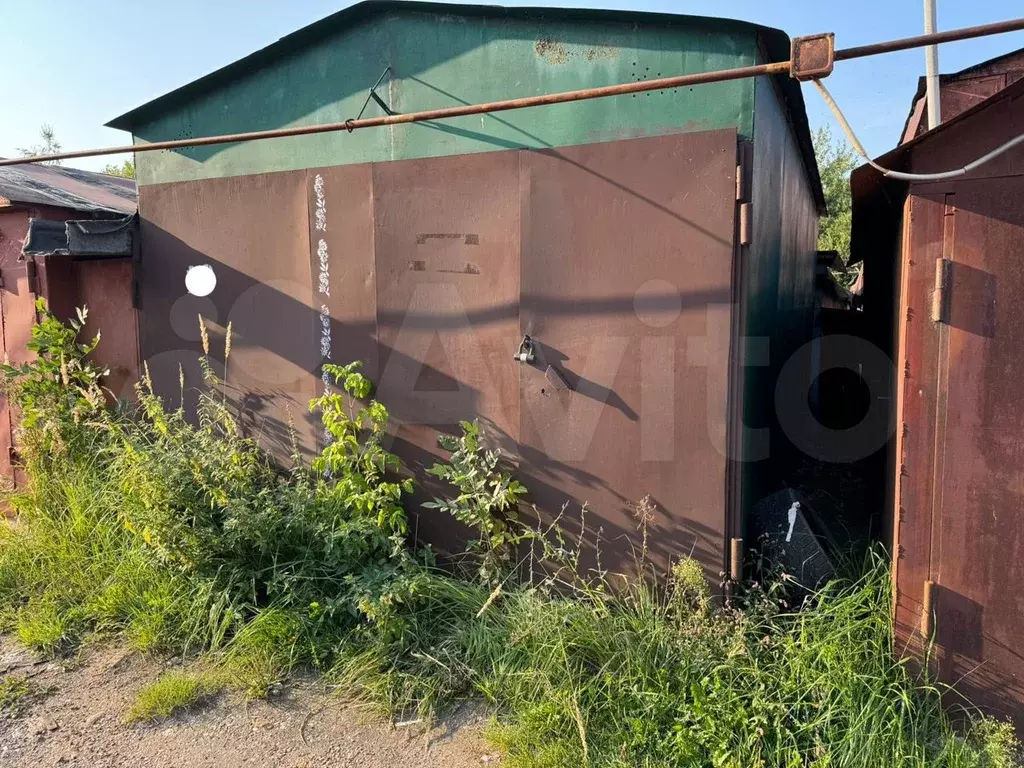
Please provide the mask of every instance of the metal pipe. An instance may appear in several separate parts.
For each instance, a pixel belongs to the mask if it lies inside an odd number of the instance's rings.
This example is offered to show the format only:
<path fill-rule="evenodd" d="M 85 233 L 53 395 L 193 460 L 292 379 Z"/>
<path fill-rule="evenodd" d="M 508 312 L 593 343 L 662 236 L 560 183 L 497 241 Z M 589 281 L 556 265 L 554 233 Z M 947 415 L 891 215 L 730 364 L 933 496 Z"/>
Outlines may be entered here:
<path fill-rule="evenodd" d="M 791 73 L 791 61 L 774 63 L 628 83 L 485 103 L 324 124 L 131 145 L 7 159 L 0 159 L 0 167 L 47 161 L 213 145 L 274 138 L 278 138 L 436 120 L 605 97 L 733 80 L 759 76 Z M 1014 20 L 835 51 L 835 61 L 847 60 L 934 44 L 1020 30 L 1024 30 L 1024 18 Z"/>
<path fill-rule="evenodd" d="M 939 78 L 938 55 L 938 47 L 935 43 L 925 48 L 926 73 L 926 94 L 928 114 L 928 126 L 929 130 L 936 128 L 941 123 L 941 100 Z M 936 0 L 924 0 L 924 24 L 925 34 L 935 34 L 937 23 Z"/>
<path fill-rule="evenodd" d="M 577 101 L 597 98 L 741 79 L 762 75 L 784 74 L 789 72 L 790 62 L 781 62 L 641 81 L 478 104 L 472 104 L 438 109 L 329 123 L 313 126 L 305 126 L 159 142 L 0 160 L 0 166 L 15 165 L 50 160 L 59 160 L 133 152 L 142 152 L 314 134 L 435 120 Z"/>
<path fill-rule="evenodd" d="M 1024 17 L 1002 22 L 963 28 L 861 46 L 836 50 L 835 61 L 841 61 L 923 47 L 930 45 L 963 40 L 992 35 L 1024 30 Z"/>

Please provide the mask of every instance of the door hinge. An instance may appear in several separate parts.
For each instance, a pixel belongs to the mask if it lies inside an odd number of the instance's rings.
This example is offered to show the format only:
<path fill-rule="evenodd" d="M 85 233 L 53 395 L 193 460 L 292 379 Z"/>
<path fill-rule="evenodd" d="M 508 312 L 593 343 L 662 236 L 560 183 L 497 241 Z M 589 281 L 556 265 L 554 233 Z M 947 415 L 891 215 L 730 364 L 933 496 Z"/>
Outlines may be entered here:
<path fill-rule="evenodd" d="M 737 159 L 735 185 L 735 202 L 751 202 L 751 178 L 750 171 L 753 156 L 751 141 L 739 141 L 737 148 Z"/>
<path fill-rule="evenodd" d="M 739 235 L 740 245 L 750 245 L 752 238 L 752 203 L 742 203 L 739 207 Z"/>
<path fill-rule="evenodd" d="M 931 580 L 925 580 L 923 590 L 922 610 L 920 631 L 923 638 L 927 640 L 931 638 L 934 628 L 934 599 L 935 583 Z"/>
<path fill-rule="evenodd" d="M 743 202 L 749 200 L 746 175 L 744 165 L 741 163 L 736 165 L 735 193 L 737 202 Z"/>
<path fill-rule="evenodd" d="M 732 538 L 730 550 L 730 581 L 737 583 L 742 580 L 743 550 L 743 538 Z"/>
<path fill-rule="evenodd" d="M 26 274 L 28 291 L 34 295 L 38 295 L 38 277 L 37 266 L 34 260 L 26 261 Z"/>
<path fill-rule="evenodd" d="M 952 261 L 945 258 L 938 258 L 935 264 L 935 286 L 932 294 L 931 317 L 932 321 L 948 323 L 949 319 L 949 286 L 952 268 Z"/>

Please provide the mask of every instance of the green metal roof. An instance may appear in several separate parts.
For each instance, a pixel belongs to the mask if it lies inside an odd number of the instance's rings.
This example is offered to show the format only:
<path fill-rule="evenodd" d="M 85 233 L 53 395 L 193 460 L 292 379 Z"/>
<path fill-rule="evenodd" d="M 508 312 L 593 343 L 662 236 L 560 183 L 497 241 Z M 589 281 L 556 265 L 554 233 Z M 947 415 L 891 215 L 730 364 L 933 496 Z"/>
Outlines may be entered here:
<path fill-rule="evenodd" d="M 108 127 L 129 131 L 203 96 L 219 87 L 237 80 L 347 29 L 380 16 L 391 15 L 431 14 L 448 17 L 567 22 L 600 22 L 652 27 L 710 27 L 724 33 L 749 33 L 755 35 L 769 61 L 784 61 L 790 57 L 790 39 L 782 30 L 736 20 L 686 15 L 627 11 L 562 8 L 510 7 L 392 0 L 364 0 L 281 38 L 270 45 L 117 117 L 106 123 Z M 785 76 L 776 76 L 801 151 L 819 209 L 824 211 L 824 202 L 801 90 L 797 81 Z"/>

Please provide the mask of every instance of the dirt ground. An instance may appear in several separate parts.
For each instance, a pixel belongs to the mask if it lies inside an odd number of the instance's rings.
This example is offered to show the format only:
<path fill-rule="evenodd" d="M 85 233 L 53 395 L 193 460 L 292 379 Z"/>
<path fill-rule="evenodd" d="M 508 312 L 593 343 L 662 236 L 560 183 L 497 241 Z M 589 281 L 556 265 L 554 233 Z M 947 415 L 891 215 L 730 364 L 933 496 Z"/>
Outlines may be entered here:
<path fill-rule="evenodd" d="M 115 645 L 92 646 L 71 662 L 42 662 L 18 647 L 11 639 L 0 636 L 0 677 L 27 677 L 31 688 L 20 714 L 0 714 L 0 766 L 7 768 L 41 768 L 47 766 L 195 768 L 203 766 L 222 768 L 265 766 L 296 768 L 328 766 L 358 766 L 362 768 L 464 768 L 499 763 L 499 758 L 482 737 L 484 718 L 469 707 L 454 713 L 450 721 L 427 730 L 423 724 L 402 724 L 396 728 L 342 703 L 312 682 L 292 685 L 266 701 L 247 702 L 235 695 L 223 694 L 190 711 L 155 725 L 125 725 L 124 718 L 138 690 L 167 670 L 167 664 Z"/>

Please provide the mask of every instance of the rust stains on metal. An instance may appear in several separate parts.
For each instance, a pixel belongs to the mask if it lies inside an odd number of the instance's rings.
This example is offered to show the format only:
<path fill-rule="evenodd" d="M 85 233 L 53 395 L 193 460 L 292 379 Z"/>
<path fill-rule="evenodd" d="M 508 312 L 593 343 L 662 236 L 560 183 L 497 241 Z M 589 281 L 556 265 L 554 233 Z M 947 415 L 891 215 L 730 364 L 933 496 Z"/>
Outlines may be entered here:
<path fill-rule="evenodd" d="M 549 39 L 540 39 L 535 44 L 535 51 L 539 57 L 549 63 L 556 64 L 560 64 L 565 63 L 568 59 L 568 55 L 564 46 L 559 42 Z"/>
<path fill-rule="evenodd" d="M 547 63 L 557 65 L 566 63 L 571 59 L 583 59 L 589 62 L 604 60 L 613 61 L 619 58 L 619 51 L 617 47 L 604 45 L 590 46 L 582 46 L 577 44 L 565 43 L 549 38 L 542 38 L 536 42 L 534 46 L 537 56 Z"/>
<path fill-rule="evenodd" d="M 895 337 L 896 370 L 903 373 L 893 385 L 899 428 L 888 462 L 894 485 L 892 501 L 896 631 L 899 645 L 923 654 L 929 631 L 935 645 L 929 654 L 938 676 L 992 714 L 1012 718 L 1019 729 L 1024 727 L 1024 661 L 1018 651 L 1024 619 L 1015 585 L 1024 579 L 1024 472 L 1020 471 L 1024 442 L 1024 378 L 1019 374 L 1020 340 L 1024 334 L 1024 309 L 1016 289 L 1024 279 L 1024 215 L 1018 202 L 1024 194 L 1024 149 L 1018 148 L 965 178 L 926 183 L 897 183 L 878 179 L 873 169 L 854 172 L 854 250 L 865 257 L 868 292 L 873 272 L 884 276 L 892 254 L 898 254 L 897 295 L 888 308 Z M 903 145 L 887 158 L 907 172 L 925 172 L 973 157 L 983 148 L 1000 145 L 1024 128 L 1024 81 L 1019 81 L 940 127 Z M 877 240 L 873 232 L 891 232 L 888 244 Z M 875 304 L 865 309 L 883 314 L 887 308 Z"/>
<path fill-rule="evenodd" d="M 832 73 L 834 66 L 834 45 L 835 35 L 830 33 L 794 38 L 791 45 L 792 77 L 800 81 L 807 81 L 826 77 Z"/>

